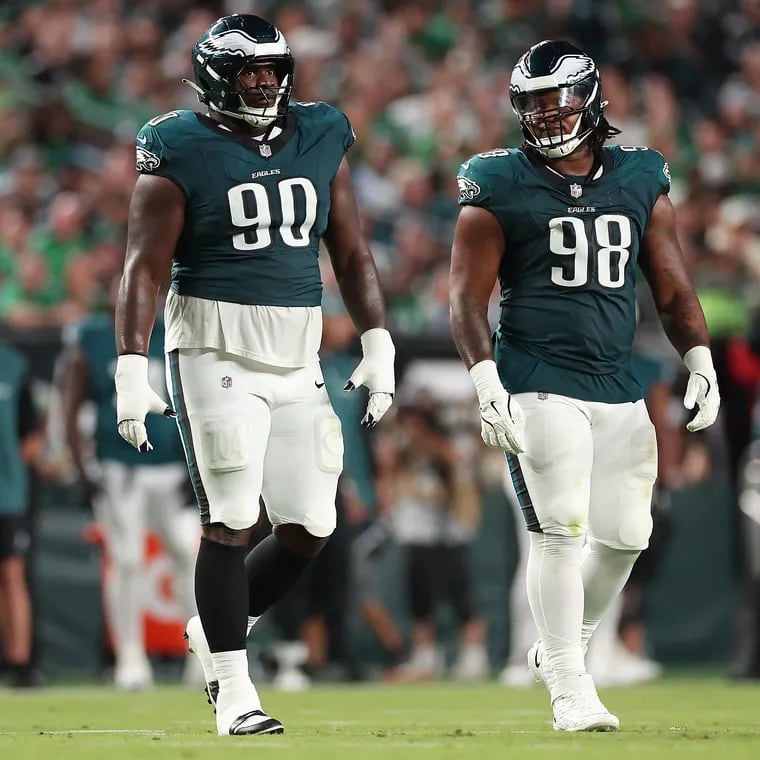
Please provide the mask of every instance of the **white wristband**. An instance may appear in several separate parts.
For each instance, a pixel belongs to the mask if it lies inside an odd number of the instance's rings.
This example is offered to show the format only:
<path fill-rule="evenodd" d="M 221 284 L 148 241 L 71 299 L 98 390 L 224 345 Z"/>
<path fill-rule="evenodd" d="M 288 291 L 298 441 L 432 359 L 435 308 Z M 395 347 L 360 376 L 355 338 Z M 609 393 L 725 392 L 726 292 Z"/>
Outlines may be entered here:
<path fill-rule="evenodd" d="M 364 356 L 375 355 L 373 354 L 395 356 L 395 348 L 389 331 L 383 328 L 371 328 L 363 333 L 360 337 L 363 352 Z"/>
<path fill-rule="evenodd" d="M 693 347 L 686 352 L 683 358 L 683 362 L 690 373 L 696 372 L 705 375 L 714 376 L 715 372 L 710 347 L 699 345 Z"/>
<path fill-rule="evenodd" d="M 484 360 L 477 363 L 470 368 L 469 372 L 476 390 L 480 404 L 500 397 L 506 392 L 499 376 L 495 361 L 491 360 Z"/>

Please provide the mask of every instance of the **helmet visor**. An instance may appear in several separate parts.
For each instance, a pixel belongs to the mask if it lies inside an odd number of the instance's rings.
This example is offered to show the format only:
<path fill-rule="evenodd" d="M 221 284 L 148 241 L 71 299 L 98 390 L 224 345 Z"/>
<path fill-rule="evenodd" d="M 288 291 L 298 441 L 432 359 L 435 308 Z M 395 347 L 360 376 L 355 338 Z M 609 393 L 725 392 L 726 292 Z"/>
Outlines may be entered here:
<path fill-rule="evenodd" d="M 589 102 L 595 91 L 595 82 L 584 81 L 573 85 L 533 92 L 521 92 L 513 93 L 512 98 L 513 106 L 521 120 L 531 121 L 545 118 L 550 116 L 559 117 L 583 110 Z"/>

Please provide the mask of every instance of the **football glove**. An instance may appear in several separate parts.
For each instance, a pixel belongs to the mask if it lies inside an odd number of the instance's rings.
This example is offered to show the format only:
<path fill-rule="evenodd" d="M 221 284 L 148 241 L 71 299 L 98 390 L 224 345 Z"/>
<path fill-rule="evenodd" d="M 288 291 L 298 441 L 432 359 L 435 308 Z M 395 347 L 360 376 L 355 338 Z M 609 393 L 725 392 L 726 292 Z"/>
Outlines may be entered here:
<path fill-rule="evenodd" d="M 720 405 L 720 397 L 716 374 L 714 368 L 710 349 L 705 346 L 695 346 L 685 353 L 683 360 L 690 373 L 683 403 L 686 409 L 690 410 L 697 406 L 698 410 L 696 415 L 686 426 L 689 431 L 694 432 L 707 428 L 714 423 L 717 417 Z"/>
<path fill-rule="evenodd" d="M 372 427 L 378 423 L 388 410 L 391 405 L 395 391 L 395 376 L 394 372 L 395 348 L 389 332 L 382 328 L 373 328 L 363 333 L 360 338 L 363 352 L 363 358 L 345 385 L 344 390 L 350 391 L 361 385 L 366 386 L 369 391 L 369 397 L 366 412 L 361 421 L 362 427 Z"/>
<path fill-rule="evenodd" d="M 152 451 L 153 447 L 148 440 L 145 424 L 145 418 L 149 412 L 176 418 L 176 413 L 150 386 L 148 380 L 148 357 L 136 354 L 126 354 L 118 357 L 115 375 L 115 382 L 117 398 L 117 417 L 118 431 L 122 438 L 142 452 Z"/>
<path fill-rule="evenodd" d="M 523 411 L 518 403 L 506 390 L 501 383 L 494 360 L 484 360 L 476 364 L 469 370 L 478 396 L 481 421 L 481 436 L 487 447 L 502 450 L 514 454 L 518 454 L 524 451 L 524 431 L 525 423 Z"/>

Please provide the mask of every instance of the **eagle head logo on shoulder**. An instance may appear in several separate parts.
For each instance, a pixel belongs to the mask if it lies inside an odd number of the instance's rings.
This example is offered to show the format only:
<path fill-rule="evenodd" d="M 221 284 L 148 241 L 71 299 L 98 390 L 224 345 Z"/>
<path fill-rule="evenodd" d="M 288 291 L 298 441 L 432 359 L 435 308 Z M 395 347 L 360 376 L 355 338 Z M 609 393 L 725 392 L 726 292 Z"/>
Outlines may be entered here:
<path fill-rule="evenodd" d="M 149 172 L 155 170 L 160 164 L 161 160 L 159 156 L 141 147 L 136 147 L 136 167 L 137 171 Z"/>
<path fill-rule="evenodd" d="M 461 202 L 474 199 L 476 197 L 480 194 L 481 190 L 480 186 L 476 183 L 468 178 L 463 176 L 458 176 L 457 180 L 459 192 L 459 202 Z"/>
<path fill-rule="evenodd" d="M 225 53 L 229 55 L 245 57 L 255 56 L 258 43 L 259 41 L 240 30 L 228 30 L 207 39 L 199 43 L 198 51 L 206 55 L 211 55 L 221 53 Z M 279 41 L 281 36 L 278 29 L 275 42 Z"/>

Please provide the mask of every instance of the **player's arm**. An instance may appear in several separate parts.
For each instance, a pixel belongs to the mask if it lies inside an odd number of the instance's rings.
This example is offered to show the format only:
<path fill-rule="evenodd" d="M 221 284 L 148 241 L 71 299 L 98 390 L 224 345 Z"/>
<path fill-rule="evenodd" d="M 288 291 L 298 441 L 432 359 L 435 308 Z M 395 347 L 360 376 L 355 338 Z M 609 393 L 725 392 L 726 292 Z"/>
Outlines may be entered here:
<path fill-rule="evenodd" d="M 177 185 L 167 178 L 155 175 L 139 174 L 130 203 L 125 263 L 119 290 L 115 316 L 117 353 L 147 356 L 151 333 L 155 319 L 156 301 L 160 287 L 167 279 L 176 245 L 184 223 L 185 196 Z"/>
<path fill-rule="evenodd" d="M 150 337 L 155 319 L 156 301 L 160 287 L 168 276 L 174 252 L 184 224 L 185 196 L 178 186 L 167 178 L 155 175 L 141 174 L 138 178 L 130 204 L 125 264 L 118 295 L 115 316 L 116 345 L 119 356 L 115 378 L 117 393 L 117 411 L 119 432 L 129 443 L 142 451 L 151 450 L 144 424 L 146 413 L 151 412 L 174 416 L 174 412 L 148 385 L 148 354 Z"/>
<path fill-rule="evenodd" d="M 699 412 L 687 426 L 692 432 L 711 425 L 717 417 L 720 399 L 704 314 L 688 274 L 676 233 L 675 215 L 671 200 L 664 193 L 656 201 L 642 243 L 639 264 L 650 286 L 663 327 L 671 343 L 681 355 L 690 373 L 690 377 L 684 403 L 689 410 L 698 404 Z"/>
<path fill-rule="evenodd" d="M 331 260 L 343 301 L 359 333 L 375 328 L 386 328 L 385 304 L 375 263 L 362 231 L 348 163 L 344 156 L 331 186 L 331 206 L 324 238 Z"/>
<path fill-rule="evenodd" d="M 368 388 L 370 396 L 366 414 L 362 421 L 363 426 L 371 426 L 377 423 L 390 406 L 395 389 L 394 363 L 395 350 L 390 334 L 386 328 L 386 309 L 376 266 L 368 245 L 363 236 L 348 163 L 344 156 L 331 186 L 331 205 L 324 237 L 341 295 L 350 316 L 360 335 L 363 352 L 363 358 L 344 388 L 350 390 L 362 384 Z"/>
<path fill-rule="evenodd" d="M 504 233 L 496 217 L 489 211 L 481 207 L 466 205 L 461 208 L 455 227 L 451 258 L 450 283 L 450 322 L 453 339 L 463 361 L 469 371 L 478 395 L 482 423 L 481 434 L 487 446 L 518 453 L 522 450 L 523 416 L 519 406 L 503 387 L 492 354 L 491 334 L 487 313 L 490 296 L 496 282 L 501 261 L 505 251 Z"/>
<path fill-rule="evenodd" d="M 450 285 L 450 322 L 453 339 L 461 357 L 468 370 L 481 361 L 492 360 L 491 334 L 487 314 L 490 297 L 495 284 L 505 247 L 504 234 L 496 217 L 489 210 L 476 206 L 463 206 L 460 211 L 455 227 L 451 258 Z"/>

